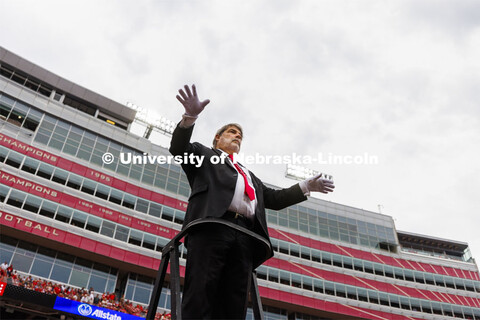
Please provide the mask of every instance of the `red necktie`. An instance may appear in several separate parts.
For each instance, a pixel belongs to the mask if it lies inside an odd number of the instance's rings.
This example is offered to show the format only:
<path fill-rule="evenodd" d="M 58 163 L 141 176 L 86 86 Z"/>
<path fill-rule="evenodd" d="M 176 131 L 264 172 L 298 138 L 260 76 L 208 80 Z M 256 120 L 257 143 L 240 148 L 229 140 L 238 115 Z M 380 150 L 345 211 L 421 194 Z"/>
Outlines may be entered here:
<path fill-rule="evenodd" d="M 249 198 L 251 201 L 255 199 L 255 192 L 253 188 L 249 185 L 248 180 L 246 175 L 239 165 L 233 161 L 233 156 L 232 154 L 228 154 L 230 155 L 228 156 L 232 162 L 232 163 L 237 170 L 242 176 L 244 180 L 245 186 L 245 193 Z"/>

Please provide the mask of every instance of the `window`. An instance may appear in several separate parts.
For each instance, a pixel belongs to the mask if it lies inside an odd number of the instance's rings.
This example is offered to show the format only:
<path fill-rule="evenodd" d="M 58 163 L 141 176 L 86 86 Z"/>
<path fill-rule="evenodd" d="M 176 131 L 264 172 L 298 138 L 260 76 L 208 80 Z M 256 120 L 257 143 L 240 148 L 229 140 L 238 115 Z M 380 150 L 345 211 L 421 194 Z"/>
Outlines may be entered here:
<path fill-rule="evenodd" d="M 65 223 L 69 223 L 72 215 L 73 214 L 73 210 L 68 208 L 64 206 L 60 206 L 54 219 Z"/>
<path fill-rule="evenodd" d="M 270 268 L 269 267 L 268 274 L 268 280 L 272 282 L 279 282 L 279 270 L 274 269 Z"/>
<path fill-rule="evenodd" d="M 0 202 L 4 202 L 9 191 L 9 187 L 3 186 L 5 185 L 0 185 Z"/>
<path fill-rule="evenodd" d="M 87 218 L 87 215 L 79 211 L 75 210 L 71 221 L 70 224 L 84 229 Z"/>
<path fill-rule="evenodd" d="M 150 234 L 146 233 L 145 232 L 142 246 L 148 249 L 154 250 L 155 248 L 156 237 Z"/>
<path fill-rule="evenodd" d="M 40 205 L 41 201 L 40 199 L 34 196 L 30 195 L 28 195 L 24 204 L 23 209 L 26 210 L 30 211 L 34 213 L 37 213 L 39 209 L 39 205 Z"/>
<path fill-rule="evenodd" d="M 95 196 L 106 200 L 108 199 L 110 191 L 110 188 L 100 184 L 97 185 L 97 189 L 95 195 Z"/>
<path fill-rule="evenodd" d="M 45 216 L 49 218 L 53 218 L 58 207 L 58 205 L 52 202 L 44 200 L 41 207 L 39 214 Z"/>
<path fill-rule="evenodd" d="M 12 189 L 9 197 L 7 201 L 7 204 L 12 205 L 16 207 L 21 208 L 26 196 L 24 193 Z"/>
<path fill-rule="evenodd" d="M 67 183 L 67 186 L 75 189 L 79 190 L 83 179 L 77 176 L 72 174 L 72 176 L 71 174 Z"/>
<path fill-rule="evenodd" d="M 142 240 L 142 233 L 136 230 L 131 229 L 133 230 L 130 231 L 130 236 L 128 242 L 135 245 L 140 246 L 141 246 Z"/>
<path fill-rule="evenodd" d="M 30 109 L 28 114 L 25 120 L 23 127 L 32 131 L 35 131 L 39 124 L 42 114 L 40 112 L 33 109 Z"/>
<path fill-rule="evenodd" d="M 100 233 L 103 235 L 113 238 L 114 233 L 115 229 L 115 224 L 104 220 L 102 223 L 102 227 Z"/>
<path fill-rule="evenodd" d="M 93 182 L 87 179 L 84 179 L 83 184 L 81 190 L 83 192 L 87 193 L 91 195 L 93 195 L 95 192 L 96 183 Z"/>
<path fill-rule="evenodd" d="M 314 279 L 314 288 L 313 290 L 318 293 L 322 293 L 323 295 L 324 291 L 324 282 L 320 280 Z"/>
<path fill-rule="evenodd" d="M 88 230 L 97 233 L 99 232 L 102 220 L 100 218 L 90 215 L 88 218 L 88 220 L 86 228 Z"/>
<path fill-rule="evenodd" d="M 64 170 L 57 168 L 56 168 L 53 174 L 52 181 L 65 185 L 67 181 L 68 177 L 68 172 Z"/>
<path fill-rule="evenodd" d="M 167 207 L 163 207 L 163 209 L 162 218 L 169 221 L 173 221 L 174 211 L 172 208 Z"/>
<path fill-rule="evenodd" d="M 121 204 L 122 202 L 123 193 L 117 190 L 113 189 L 111 189 L 111 191 L 109 201 L 117 204 Z"/>
<path fill-rule="evenodd" d="M 127 242 L 128 238 L 128 233 L 129 229 L 120 225 L 118 225 L 116 226 L 115 239 L 122 241 Z"/>
<path fill-rule="evenodd" d="M 153 202 L 150 203 L 150 208 L 148 214 L 156 217 L 160 217 L 162 208 L 162 206 Z M 137 198 L 137 204 L 138 202 L 139 198 L 138 200 Z"/>
<path fill-rule="evenodd" d="M 53 173 L 54 168 L 53 167 L 49 165 L 44 163 L 40 163 L 40 164 L 37 175 L 46 179 L 50 180 L 51 177 Z"/>
<path fill-rule="evenodd" d="M 124 197 L 122 204 L 122 206 L 132 209 L 134 209 L 135 204 L 136 200 L 136 197 L 133 196 L 128 194 L 125 194 Z"/>
<path fill-rule="evenodd" d="M 26 157 L 22 167 L 21 170 L 28 172 L 32 174 L 35 174 L 38 167 L 40 163 L 39 161 Z"/>
<path fill-rule="evenodd" d="M 324 282 L 325 292 L 325 294 L 334 295 L 335 295 L 335 288 L 333 283 L 329 282 Z"/>
<path fill-rule="evenodd" d="M 19 168 L 24 157 L 16 152 L 10 151 L 6 161 L 6 164 L 16 168 Z"/>

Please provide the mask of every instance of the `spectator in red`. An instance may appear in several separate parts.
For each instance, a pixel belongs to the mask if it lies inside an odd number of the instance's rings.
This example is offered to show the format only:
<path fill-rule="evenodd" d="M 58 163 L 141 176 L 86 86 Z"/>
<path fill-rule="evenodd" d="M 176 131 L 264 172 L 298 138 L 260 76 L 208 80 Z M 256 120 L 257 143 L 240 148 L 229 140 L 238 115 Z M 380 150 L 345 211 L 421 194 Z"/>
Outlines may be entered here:
<path fill-rule="evenodd" d="M 11 277 L 11 276 L 13 272 L 13 265 L 9 265 L 11 266 L 7 267 L 6 271 L 7 273 L 7 277 Z"/>

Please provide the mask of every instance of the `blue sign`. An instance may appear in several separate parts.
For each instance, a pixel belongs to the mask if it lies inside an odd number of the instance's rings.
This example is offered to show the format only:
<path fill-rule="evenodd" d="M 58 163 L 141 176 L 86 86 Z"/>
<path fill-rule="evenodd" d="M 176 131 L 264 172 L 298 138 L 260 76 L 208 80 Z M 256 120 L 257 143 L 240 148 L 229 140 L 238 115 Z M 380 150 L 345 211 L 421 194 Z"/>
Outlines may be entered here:
<path fill-rule="evenodd" d="M 57 297 L 55 302 L 54 309 L 65 312 L 90 318 L 94 319 L 107 320 L 144 320 L 145 318 L 124 313 L 83 303 L 59 297 Z"/>

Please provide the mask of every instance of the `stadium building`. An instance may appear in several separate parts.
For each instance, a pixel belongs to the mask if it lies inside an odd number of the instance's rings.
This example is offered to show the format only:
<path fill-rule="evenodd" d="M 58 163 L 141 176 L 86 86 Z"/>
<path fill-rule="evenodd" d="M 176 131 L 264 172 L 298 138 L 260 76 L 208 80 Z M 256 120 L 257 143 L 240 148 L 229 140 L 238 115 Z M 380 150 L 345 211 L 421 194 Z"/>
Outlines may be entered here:
<path fill-rule="evenodd" d="M 0 263 L 7 262 L 20 274 L 80 288 L 92 288 L 99 293 L 109 292 L 139 304 L 148 304 L 163 247 L 181 228 L 190 191 L 188 181 L 177 164 L 128 165 L 118 162 L 120 153 L 169 155 L 168 150 L 129 131 L 135 119 L 136 111 L 71 82 L 0 47 L 0 222 L 1 230 Z M 466 243 L 396 230 L 392 217 L 314 198 L 280 211 L 267 210 L 267 215 L 275 256 L 257 269 L 258 282 L 266 319 L 480 319 L 480 284 L 479 271 Z M 0 305 L 3 317 L 15 317 L 36 312 L 45 318 L 75 318 L 83 315 L 60 308 L 54 297 L 22 290 L 4 282 L 0 287 Z M 159 303 L 159 312 L 170 309 L 170 291 L 166 282 Z M 106 165 L 101 157 L 109 151 L 116 160 Z M 172 131 L 172 123 L 166 122 L 163 127 L 164 132 Z M 183 249 L 180 262 L 183 275 L 185 262 Z M 254 317 L 250 309 L 247 317 Z"/>

